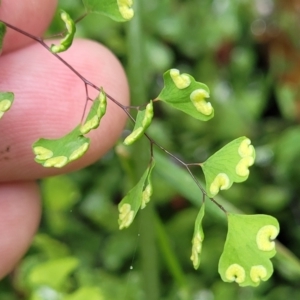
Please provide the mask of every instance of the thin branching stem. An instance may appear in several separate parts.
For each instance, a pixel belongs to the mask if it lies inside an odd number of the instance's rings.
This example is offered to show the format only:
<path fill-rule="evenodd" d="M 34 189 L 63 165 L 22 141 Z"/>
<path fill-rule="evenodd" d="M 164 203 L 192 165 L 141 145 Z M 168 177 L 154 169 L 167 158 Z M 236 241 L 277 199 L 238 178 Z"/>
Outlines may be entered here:
<path fill-rule="evenodd" d="M 86 111 L 88 102 L 90 99 L 88 95 L 88 86 L 85 82 L 84 86 L 85 86 L 86 99 L 84 108 L 81 120 L 81 123 L 83 123 L 83 121 Z"/>
<path fill-rule="evenodd" d="M 189 166 L 193 166 L 195 165 L 199 166 L 199 163 L 186 163 L 180 159 L 175 155 L 170 152 L 162 146 L 160 145 L 147 134 L 145 132 L 145 136 L 147 137 L 151 144 L 151 146 L 154 145 L 156 146 L 163 151 L 168 155 L 178 162 L 180 164 L 185 167 L 192 178 L 193 180 L 201 191 L 203 195 L 204 198 L 207 197 L 223 211 L 226 213 L 228 213 L 227 212 L 222 205 L 219 204 L 214 198 L 210 198 L 205 191 L 198 180 L 194 175 L 189 167 Z"/>
<path fill-rule="evenodd" d="M 46 40 L 44 39 L 50 39 L 60 37 L 62 38 L 67 33 L 67 29 L 64 29 L 62 32 L 48 36 L 47 36 L 42 39 Z M 77 24 L 85 18 L 88 14 L 88 12 L 85 12 L 84 14 L 79 17 L 75 20 L 74 21 L 75 24 Z"/>
<path fill-rule="evenodd" d="M 50 47 L 46 44 L 43 38 L 35 36 L 21 29 L 2 20 L 0 22 L 4 23 L 7 27 L 35 41 L 45 48 L 78 77 L 83 81 L 85 88 L 86 97 L 86 101 L 83 113 L 81 122 L 82 122 L 86 111 L 88 101 L 93 99 L 89 98 L 88 90 L 88 86 L 93 88 L 100 92 L 101 92 L 101 87 L 98 87 L 83 76 L 72 66 L 64 59 L 58 54 L 52 52 Z M 220 208 L 223 212 L 227 213 L 223 206 L 218 203 L 215 199 L 208 196 L 206 192 L 192 172 L 189 166 L 201 166 L 201 163 L 186 163 L 159 144 L 152 138 L 146 133 L 144 134 L 150 143 L 150 148 L 151 162 L 154 157 L 154 153 L 153 148 L 154 145 L 164 152 L 184 167 L 185 167 L 188 172 L 198 187 L 201 191 L 203 195 L 203 202 L 205 201 L 205 197 L 209 198 L 212 202 Z M 147 105 L 131 106 L 126 106 L 119 102 L 110 95 L 106 93 L 106 97 L 116 105 L 123 110 L 132 122 L 136 122 L 135 118 L 130 114 L 130 109 L 140 110 L 140 109 L 145 107 Z M 78 22 L 84 18 L 88 14 L 86 13 L 75 21 Z M 153 102 L 159 101 L 158 99 L 154 99 Z"/>
<path fill-rule="evenodd" d="M 50 48 L 44 41 L 41 37 L 37 37 L 27 32 L 8 23 L 4 21 L 0 20 L 3 23 L 9 28 L 10 28 L 30 38 L 39 43 L 45 48 L 53 55 L 59 60 L 76 75 L 84 82 L 84 84 L 88 85 L 97 90 L 100 92 L 101 90 L 100 88 L 88 80 L 83 76 L 73 67 L 57 53 L 53 53 Z M 115 100 L 113 97 L 106 93 L 107 99 L 108 97 L 111 101 L 124 110 L 128 107 Z"/>
<path fill-rule="evenodd" d="M 87 10 L 86 12 L 75 20 L 76 25 L 77 24 L 85 18 L 88 14 Z"/>

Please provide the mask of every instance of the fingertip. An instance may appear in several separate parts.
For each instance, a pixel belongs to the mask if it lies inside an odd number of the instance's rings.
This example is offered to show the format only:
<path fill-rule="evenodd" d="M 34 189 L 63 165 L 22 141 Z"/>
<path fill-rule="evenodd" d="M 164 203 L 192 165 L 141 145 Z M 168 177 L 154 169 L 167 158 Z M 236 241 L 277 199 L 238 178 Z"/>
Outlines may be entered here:
<path fill-rule="evenodd" d="M 27 32 L 36 36 L 41 36 L 45 31 L 49 25 L 54 14 L 57 4 L 57 0 L 42 0 L 36 1 L 20 0 L 16 1 L 6 0 L 2 0 L 0 4 L 0 19 L 6 22 Z M 3 49 L 3 53 L 15 50 L 25 46 L 32 42 L 32 40 L 25 36 L 11 29 L 8 29 L 4 39 Z"/>
<path fill-rule="evenodd" d="M 5 160 L 0 158 L 0 167 L 2 171 L 0 175 L 0 180 L 28 180 L 73 171 L 88 165 L 101 157 L 113 146 L 121 133 L 126 121 L 126 115 L 122 109 L 112 102 L 108 101 L 107 113 L 101 121 L 100 127 L 89 134 L 91 138 L 91 147 L 83 157 L 61 169 L 49 168 L 43 168 L 34 161 L 34 155 L 30 146 L 38 139 L 42 137 L 52 139 L 60 138 L 69 132 L 80 123 L 86 101 L 85 83 L 80 76 L 99 87 L 103 87 L 105 91 L 122 105 L 129 104 L 129 89 L 125 73 L 120 63 L 108 49 L 98 43 L 86 40 L 75 40 L 71 48 L 60 55 L 77 72 L 73 71 L 38 44 L 32 45 L 1 57 L 0 82 L 0 89 L 14 92 L 15 100 L 11 109 L 5 114 L 0 123 L 1 130 L 5 134 L 1 135 L 3 149 L 9 148 L 9 153 L 5 153 Z M 89 96 L 93 98 L 98 94 L 97 90 L 88 87 Z M 1 78 L 5 78 L 5 83 L 1 82 Z"/>

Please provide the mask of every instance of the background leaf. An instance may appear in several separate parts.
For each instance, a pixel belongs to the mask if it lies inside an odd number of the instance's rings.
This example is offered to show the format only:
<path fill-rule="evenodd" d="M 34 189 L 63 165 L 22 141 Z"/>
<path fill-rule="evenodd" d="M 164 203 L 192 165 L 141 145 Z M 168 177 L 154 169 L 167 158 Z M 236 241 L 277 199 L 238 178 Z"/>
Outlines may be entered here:
<path fill-rule="evenodd" d="M 72 294 L 68 296 L 64 297 L 64 299 L 63 300 L 104 300 L 104 298 L 103 294 L 99 288 L 95 287 L 83 287 L 81 288 Z"/>
<path fill-rule="evenodd" d="M 133 17 L 134 13 L 132 6 L 132 0 L 104 0 L 100 1 L 96 0 L 83 0 L 83 2 L 88 12 L 89 12 L 106 15 L 116 21 L 121 22 L 130 20 Z"/>
<path fill-rule="evenodd" d="M 32 285 L 41 286 L 46 285 L 55 289 L 59 290 L 65 282 L 67 277 L 76 269 L 79 263 L 78 259 L 74 257 L 64 257 L 66 258 L 55 259 L 42 263 L 33 268 L 30 273 L 28 279 Z"/>

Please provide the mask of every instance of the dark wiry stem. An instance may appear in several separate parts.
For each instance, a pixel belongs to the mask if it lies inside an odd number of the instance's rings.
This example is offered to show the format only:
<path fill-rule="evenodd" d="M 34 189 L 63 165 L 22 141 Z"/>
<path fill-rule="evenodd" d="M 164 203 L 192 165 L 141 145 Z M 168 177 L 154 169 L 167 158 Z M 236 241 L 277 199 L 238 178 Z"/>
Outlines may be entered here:
<path fill-rule="evenodd" d="M 57 53 L 53 53 L 50 48 L 44 41 L 41 37 L 37 37 L 27 32 L 23 31 L 23 30 L 12 25 L 4 21 L 0 20 L 3 23 L 9 28 L 10 28 L 30 38 L 39 43 L 45 48 L 53 55 L 59 60 L 77 76 L 87 85 L 88 85 L 97 90 L 100 92 L 102 90 L 94 84 L 88 80 L 83 76 L 73 67 L 59 55 Z M 106 94 L 107 98 L 109 98 L 111 101 L 124 110 L 125 108 L 126 110 L 127 106 L 123 105 L 116 100 L 111 96 L 108 94 Z"/>
<path fill-rule="evenodd" d="M 87 10 L 84 14 L 76 19 L 75 22 L 77 24 L 85 18 L 88 14 Z"/>
<path fill-rule="evenodd" d="M 100 88 L 88 80 L 83 76 L 73 67 L 58 54 L 52 52 L 50 47 L 44 42 L 43 38 L 35 36 L 4 21 L 0 20 L 0 22 L 4 23 L 7 27 L 12 29 L 26 36 L 42 45 L 46 49 L 59 60 L 70 70 L 78 77 L 82 80 L 85 86 L 86 100 L 84 111 L 81 122 L 84 117 L 88 101 L 92 99 L 88 96 L 88 86 L 90 86 L 100 92 L 101 92 L 101 88 Z M 203 203 L 206 196 L 224 212 L 227 213 L 223 206 L 218 203 L 215 199 L 208 196 L 206 192 L 202 187 L 200 183 L 194 175 L 188 166 L 201 165 L 200 163 L 186 163 L 170 152 L 151 138 L 148 134 L 144 133 L 144 134 L 150 143 L 151 161 L 153 158 L 153 145 L 157 146 L 160 149 L 175 160 L 180 164 L 185 167 L 195 183 L 201 191 L 203 195 Z M 130 109 L 134 109 L 138 110 L 144 107 L 144 105 L 136 106 L 127 106 L 122 104 L 115 99 L 113 97 L 106 93 L 106 97 L 110 100 L 116 105 L 122 109 L 131 120 L 134 124 L 136 121 L 130 113 Z M 84 18 L 88 14 L 84 14 L 78 21 Z M 157 101 L 159 99 L 155 99 L 153 102 Z"/>
<path fill-rule="evenodd" d="M 90 99 L 88 95 L 88 87 L 86 83 L 84 84 L 85 86 L 86 100 L 82 116 L 81 123 L 83 123 L 83 121 L 86 111 L 88 102 Z"/>
<path fill-rule="evenodd" d="M 204 197 L 207 197 L 214 203 L 223 211 L 226 213 L 228 213 L 227 212 L 222 205 L 219 204 L 215 199 L 208 196 L 206 192 L 203 188 L 200 183 L 194 175 L 188 166 L 195 165 L 199 166 L 201 164 L 197 163 L 194 164 L 186 163 L 170 152 L 166 149 L 160 145 L 147 134 L 145 132 L 145 135 L 151 143 L 151 145 L 155 145 L 179 163 L 186 168 L 188 172 L 196 184 L 203 194 Z"/>
<path fill-rule="evenodd" d="M 60 37 L 64 37 L 64 36 L 67 32 L 67 31 L 65 28 L 62 32 L 49 36 L 44 37 L 44 39 L 50 39 Z M 85 12 L 84 14 L 77 18 L 74 22 L 76 24 L 77 24 L 85 18 L 88 14 L 88 12 Z"/>

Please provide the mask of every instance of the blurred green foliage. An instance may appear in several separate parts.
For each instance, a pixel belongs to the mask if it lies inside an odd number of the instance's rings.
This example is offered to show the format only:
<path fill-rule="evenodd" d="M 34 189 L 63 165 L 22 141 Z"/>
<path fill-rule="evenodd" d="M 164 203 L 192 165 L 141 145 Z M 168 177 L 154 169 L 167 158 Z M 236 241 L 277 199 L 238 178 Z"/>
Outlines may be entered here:
<path fill-rule="evenodd" d="M 146 61 L 144 74 L 135 74 L 147 83 L 149 100 L 157 96 L 163 86 L 162 72 L 173 67 L 193 75 L 195 79 L 207 84 L 211 92 L 211 101 L 215 110 L 215 117 L 207 123 L 203 123 L 162 105 L 155 108 L 155 118 L 148 133 L 170 151 L 186 161 L 201 162 L 232 139 L 245 135 L 250 138 L 256 148 L 257 160 L 247 181 L 221 193 L 217 200 L 230 212 L 263 213 L 270 214 L 277 218 L 281 226 L 280 240 L 291 252 L 279 245 L 280 250 L 275 259 L 275 271 L 272 278 L 257 288 L 240 288 L 235 284 L 222 283 L 217 271 L 217 264 L 223 248 L 226 234 L 225 216 L 209 201 L 203 226 L 205 234 L 200 270 L 194 272 L 190 259 L 191 241 L 195 220 L 202 195 L 187 174 L 167 158 L 158 153 L 153 178 L 155 211 L 152 225 L 155 229 L 159 267 L 161 300 L 240 300 L 279 300 L 299 297 L 300 263 L 296 256 L 300 257 L 300 212 L 299 195 L 300 161 L 299 92 L 300 71 L 297 78 L 299 43 L 297 34 L 298 26 L 292 4 L 283 1 L 221 0 L 153 0 L 142 1 Z M 139 219 L 128 229 L 119 232 L 117 205 L 125 191 L 132 187 L 134 149 L 116 145 L 116 151 L 112 151 L 95 164 L 83 170 L 67 175 L 46 179 L 41 182 L 43 197 L 43 217 L 40 228 L 29 251 L 12 274 L 0 283 L 0 300 L 28 299 L 33 300 L 96 300 L 109 299 L 142 300 L 150 298 L 143 293 L 143 274 L 139 271 L 143 258 L 139 252 L 142 242 Z M 126 24 L 114 22 L 105 17 L 90 15 L 77 25 L 77 36 L 97 40 L 112 50 L 126 67 L 128 60 L 126 32 Z M 84 11 L 81 0 L 60 0 L 58 4 L 76 20 Z M 64 27 L 57 13 L 47 35 L 60 32 Z M 193 171 L 203 180 L 200 168 Z M 140 211 L 137 218 L 142 219 L 146 212 Z"/>

